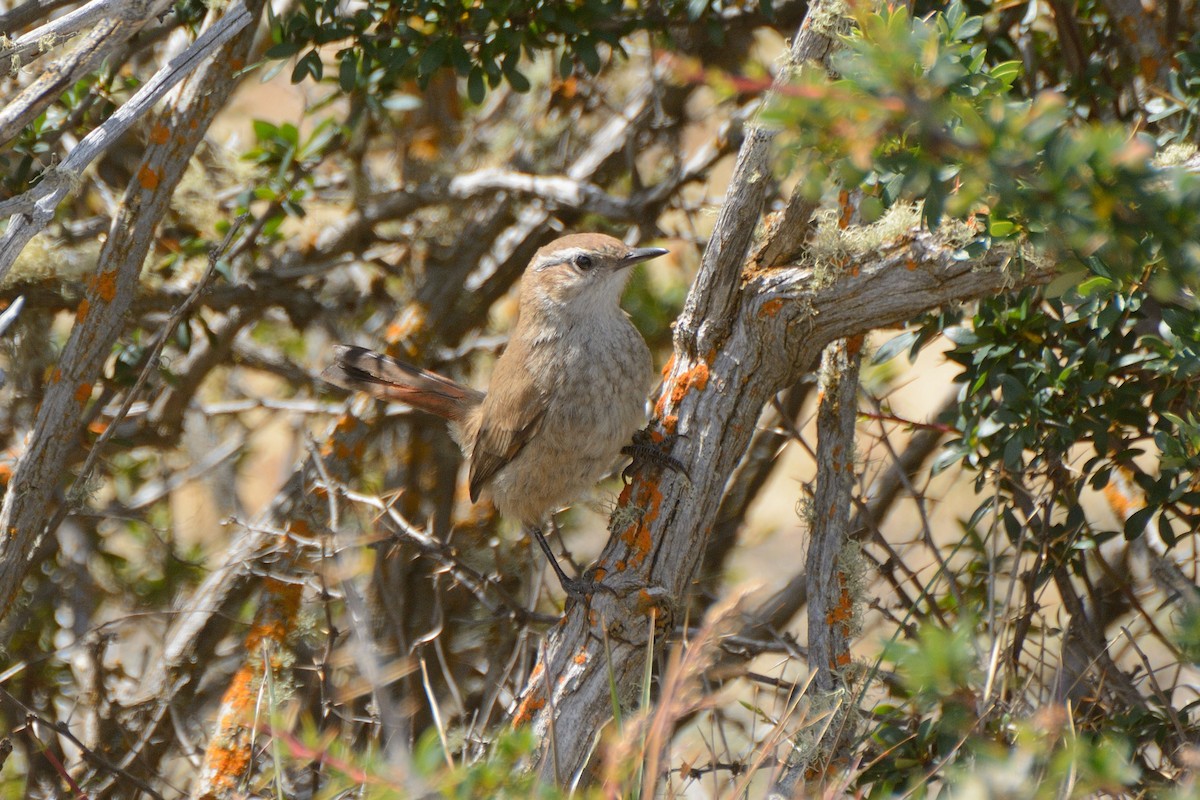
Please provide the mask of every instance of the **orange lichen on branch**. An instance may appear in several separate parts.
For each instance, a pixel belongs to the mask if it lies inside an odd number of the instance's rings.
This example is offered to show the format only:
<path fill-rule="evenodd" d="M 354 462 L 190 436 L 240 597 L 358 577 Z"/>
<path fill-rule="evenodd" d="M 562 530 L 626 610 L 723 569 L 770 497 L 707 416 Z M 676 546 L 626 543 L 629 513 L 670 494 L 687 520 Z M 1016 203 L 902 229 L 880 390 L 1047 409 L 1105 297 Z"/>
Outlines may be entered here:
<path fill-rule="evenodd" d="M 778 297 L 767 301 L 762 305 L 757 313 L 759 318 L 774 318 L 784 306 L 784 301 Z"/>
<path fill-rule="evenodd" d="M 98 297 L 105 302 L 111 302 L 116 296 L 116 271 L 109 270 L 96 274 L 88 281 Z"/>
<path fill-rule="evenodd" d="M 264 642 L 282 646 L 290 633 L 301 599 L 302 585 L 298 583 L 287 583 L 269 578 L 264 585 L 263 612 L 247 635 L 245 641 L 246 650 L 251 653 L 260 653 Z"/>
<path fill-rule="evenodd" d="M 513 726 L 518 727 L 522 725 L 527 724 L 531 721 L 534 715 L 546 705 L 546 701 L 540 692 L 531 692 L 522 699 L 513 718 Z"/>
<path fill-rule="evenodd" d="M 856 357 L 861 351 L 866 337 L 862 334 L 858 334 L 847 339 L 847 353 L 849 357 Z"/>
<path fill-rule="evenodd" d="M 848 648 L 854 619 L 854 602 L 847 578 L 844 572 L 839 571 L 837 575 L 839 586 L 838 603 L 826 614 L 826 624 L 832 628 L 836 627 L 833 639 L 837 648 L 831 659 L 830 668 L 840 668 L 850 665 L 851 659 Z"/>
<path fill-rule="evenodd" d="M 138 171 L 137 178 L 140 186 L 146 190 L 154 190 L 158 186 L 160 179 L 159 175 L 151 168 L 144 164 Z"/>
<path fill-rule="evenodd" d="M 660 602 L 658 598 L 647 589 L 641 589 L 637 595 L 636 610 L 643 615 L 657 614 L 660 607 Z"/>
<path fill-rule="evenodd" d="M 679 392 L 678 399 L 682 399 L 686 392 L 693 388 L 697 391 L 703 391 L 706 387 L 710 376 L 708 364 L 701 361 L 690 370 L 680 375 L 673 390 L 673 398 Z"/>
<path fill-rule="evenodd" d="M 627 561 L 627 567 L 637 568 L 651 552 L 650 525 L 658 516 L 663 497 L 658 487 L 652 482 L 638 484 L 638 493 L 634 503 L 644 510 L 636 522 L 628 526 L 619 538 L 631 549 L 631 554 Z"/>
<path fill-rule="evenodd" d="M 527 684 L 530 688 L 521 700 L 513 717 L 513 727 L 518 727 L 531 721 L 534 714 L 546 705 L 546 699 L 544 694 L 545 688 L 541 682 L 544 675 L 544 663 L 539 659 L 530 675 Z"/>
<path fill-rule="evenodd" d="M 75 401 L 81 405 L 86 403 L 90 399 L 92 391 L 92 384 L 85 382 L 78 386 L 74 394 Z"/>
<path fill-rule="evenodd" d="M 855 209 L 853 204 L 850 201 L 851 196 L 848 190 L 843 189 L 839 193 L 838 199 L 840 211 L 838 222 L 838 228 L 844 230 L 849 227 L 853 219 Z"/>
<path fill-rule="evenodd" d="M 678 405 L 690 390 L 702 391 L 706 388 L 709 378 L 709 368 L 707 362 L 701 361 L 692 368 L 681 373 L 671 382 L 669 391 L 666 386 L 655 405 L 655 415 L 661 418 L 665 411 L 668 398 L 674 406 Z"/>
<path fill-rule="evenodd" d="M 826 614 L 826 622 L 830 625 L 847 623 L 853 619 L 853 602 L 847 587 L 843 585 L 840 592 L 837 605 Z"/>
<path fill-rule="evenodd" d="M 161 145 L 165 144 L 169 141 L 170 135 L 169 129 L 164 125 L 160 123 L 156 123 L 150 128 L 149 141 L 154 144 Z"/>
<path fill-rule="evenodd" d="M 77 323 L 81 322 L 85 319 L 90 308 L 90 303 L 85 297 L 78 305 L 75 318 Z"/>
<path fill-rule="evenodd" d="M 256 677 L 254 667 L 244 663 L 233 678 L 223 698 L 216 729 L 205 753 L 201 779 L 211 791 L 206 796 L 217 797 L 211 790 L 219 791 L 235 789 L 251 765 L 251 752 L 248 730 L 242 721 L 251 718 L 256 693 L 253 689 Z"/>
<path fill-rule="evenodd" d="M 264 582 L 262 602 L 253 625 L 244 640 L 246 659 L 235 674 L 223 696 L 215 732 L 206 751 L 200 779 L 211 797 L 226 797 L 227 793 L 243 783 L 252 765 L 250 722 L 254 717 L 263 670 L 279 671 L 285 661 L 279 656 L 293 628 L 298 612 L 303 588 L 302 584 L 269 579 Z M 289 528 L 299 526 L 299 522 L 291 522 Z M 263 656 L 270 653 L 269 664 Z"/>

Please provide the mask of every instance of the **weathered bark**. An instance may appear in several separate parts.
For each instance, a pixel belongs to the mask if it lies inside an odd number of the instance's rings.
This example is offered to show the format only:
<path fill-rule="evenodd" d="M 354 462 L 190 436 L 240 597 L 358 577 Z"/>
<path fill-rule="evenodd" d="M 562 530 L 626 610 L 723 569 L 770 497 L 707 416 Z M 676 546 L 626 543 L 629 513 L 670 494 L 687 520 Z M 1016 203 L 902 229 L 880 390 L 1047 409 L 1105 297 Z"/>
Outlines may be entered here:
<path fill-rule="evenodd" d="M 807 562 L 809 597 L 808 617 L 809 631 L 809 670 L 814 673 L 813 686 L 818 692 L 829 693 L 845 685 L 840 675 L 850 664 L 849 648 L 855 603 L 840 557 L 848 539 L 855 465 L 854 433 L 857 416 L 857 396 L 862 337 L 833 343 L 825 352 L 821 369 L 821 399 L 818 410 L 817 483 L 813 506 Z"/>
<path fill-rule="evenodd" d="M 844 742 L 846 724 L 852 721 L 840 690 L 846 689 L 845 673 L 851 666 L 850 646 L 859 612 L 853 576 L 844 559 L 845 548 L 850 539 L 850 517 L 855 469 L 855 433 L 857 418 L 858 383 L 863 336 L 833 342 L 823 353 L 819 382 L 821 394 L 817 413 L 818 445 L 816 455 L 817 473 L 806 562 L 808 597 L 808 662 L 813 703 L 831 713 L 813 752 L 795 752 L 773 788 L 771 797 L 790 797 L 812 761 L 825 762 L 835 758 L 839 742 Z"/>

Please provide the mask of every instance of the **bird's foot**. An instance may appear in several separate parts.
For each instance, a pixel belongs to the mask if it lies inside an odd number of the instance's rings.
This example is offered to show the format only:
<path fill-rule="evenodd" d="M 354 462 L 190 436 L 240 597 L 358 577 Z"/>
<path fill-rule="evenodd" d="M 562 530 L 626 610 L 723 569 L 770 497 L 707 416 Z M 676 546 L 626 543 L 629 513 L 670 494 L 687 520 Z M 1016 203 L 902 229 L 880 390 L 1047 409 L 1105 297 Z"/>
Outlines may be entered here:
<path fill-rule="evenodd" d="M 684 476 L 690 482 L 690 476 L 682 463 L 669 454 L 680 434 L 669 434 L 656 441 L 648 430 L 643 429 L 635 432 L 632 443 L 622 448 L 621 454 L 631 456 L 631 462 L 622 472 L 622 479 L 629 484 L 637 470 L 644 466 L 658 467 L 660 469 L 669 469 Z"/>
<path fill-rule="evenodd" d="M 579 602 L 587 603 L 591 597 L 599 592 L 605 592 L 616 595 L 616 590 L 607 585 L 603 581 L 596 578 L 589 572 L 577 578 L 571 578 L 559 573 L 560 584 L 568 597 Z"/>
<path fill-rule="evenodd" d="M 590 597 L 600 591 L 614 591 L 594 577 L 594 572 L 590 571 L 577 578 L 569 577 L 558 561 L 539 527 L 531 526 L 529 531 L 545 555 L 561 586 L 569 598 L 586 603 Z"/>

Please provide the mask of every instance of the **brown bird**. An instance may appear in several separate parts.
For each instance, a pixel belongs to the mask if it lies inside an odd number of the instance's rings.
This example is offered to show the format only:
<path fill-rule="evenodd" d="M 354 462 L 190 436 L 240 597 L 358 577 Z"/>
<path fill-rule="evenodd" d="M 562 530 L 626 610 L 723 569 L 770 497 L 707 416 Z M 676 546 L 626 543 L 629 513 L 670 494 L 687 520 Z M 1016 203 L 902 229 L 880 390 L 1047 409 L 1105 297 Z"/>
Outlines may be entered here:
<path fill-rule="evenodd" d="M 470 461 L 469 489 L 472 502 L 488 489 L 500 513 L 520 522 L 541 546 L 564 589 L 575 597 L 594 587 L 590 581 L 569 578 L 557 562 L 541 530 L 549 516 L 595 484 L 615 463 L 644 420 L 644 401 L 653 376 L 650 350 L 619 304 L 631 266 L 669 252 L 660 248 L 631 248 L 616 238 L 593 233 L 564 236 L 538 250 L 521 278 L 517 320 L 507 346 L 496 363 L 487 393 L 361 347 L 337 346 L 334 364 L 322 374 L 327 382 L 403 403 L 448 419 L 452 435 Z"/>

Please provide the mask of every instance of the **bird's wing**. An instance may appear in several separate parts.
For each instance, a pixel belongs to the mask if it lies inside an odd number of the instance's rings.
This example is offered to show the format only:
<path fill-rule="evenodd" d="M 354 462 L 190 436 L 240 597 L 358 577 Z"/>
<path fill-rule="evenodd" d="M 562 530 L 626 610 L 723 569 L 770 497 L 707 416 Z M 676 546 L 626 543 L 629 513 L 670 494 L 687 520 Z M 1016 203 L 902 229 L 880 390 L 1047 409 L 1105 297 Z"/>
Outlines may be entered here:
<path fill-rule="evenodd" d="M 500 469 L 513 460 L 539 430 L 548 406 L 548 400 L 536 384 L 529 372 L 522 368 L 522 359 L 501 357 L 496 366 L 483 407 L 479 431 L 472 452 L 469 479 L 469 489 L 472 502 L 477 500 L 482 488 Z"/>

